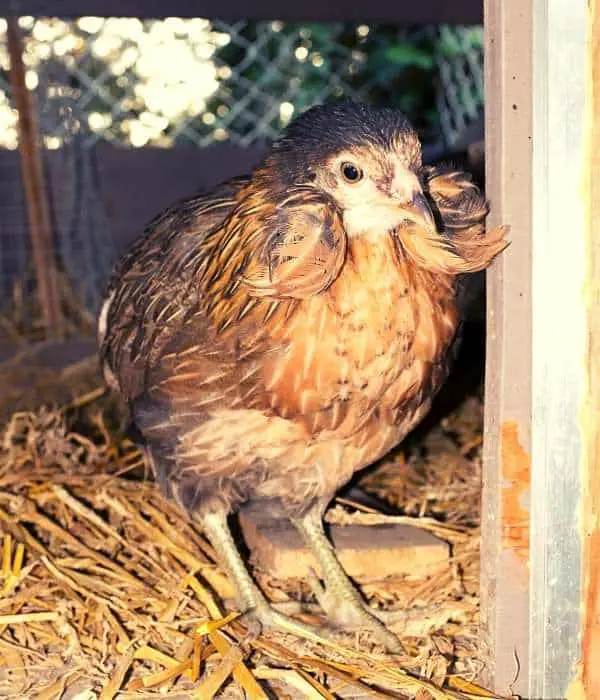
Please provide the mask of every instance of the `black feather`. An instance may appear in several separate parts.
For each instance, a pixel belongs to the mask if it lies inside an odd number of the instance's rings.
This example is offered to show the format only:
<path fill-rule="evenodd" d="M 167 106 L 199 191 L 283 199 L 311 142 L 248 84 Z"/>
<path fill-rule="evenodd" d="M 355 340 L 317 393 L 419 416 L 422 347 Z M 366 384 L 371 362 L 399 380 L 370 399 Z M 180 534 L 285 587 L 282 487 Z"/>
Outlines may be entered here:
<path fill-rule="evenodd" d="M 290 124 L 274 144 L 267 160 L 269 165 L 277 170 L 281 181 L 287 186 L 311 181 L 315 169 L 334 155 L 349 148 L 370 144 L 383 149 L 391 149 L 401 134 L 412 135 L 416 140 L 416 134 L 404 114 L 396 109 L 384 107 L 375 107 L 360 103 L 346 101 L 337 103 L 314 106 L 303 113 Z"/>

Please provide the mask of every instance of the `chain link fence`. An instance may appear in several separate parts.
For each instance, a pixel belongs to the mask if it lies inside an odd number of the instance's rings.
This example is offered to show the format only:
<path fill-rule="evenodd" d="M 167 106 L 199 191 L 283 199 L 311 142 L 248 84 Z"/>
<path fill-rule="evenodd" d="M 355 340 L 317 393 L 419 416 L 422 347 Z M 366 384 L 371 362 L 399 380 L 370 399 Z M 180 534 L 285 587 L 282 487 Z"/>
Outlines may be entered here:
<path fill-rule="evenodd" d="M 89 310 L 95 308 L 114 253 L 110 248 L 107 221 L 99 201 L 93 163 L 94 144 L 104 141 L 121 148 L 168 147 L 185 144 L 201 148 L 223 140 L 245 147 L 271 140 L 296 115 L 312 104 L 343 98 L 397 106 L 408 114 L 425 141 L 440 151 L 451 148 L 469 124 L 480 116 L 483 106 L 483 40 L 481 27 L 432 26 L 413 28 L 360 24 L 286 24 L 274 21 L 224 23 L 218 20 L 169 18 L 162 20 L 84 17 L 71 21 L 49 18 L 20 17 L 19 22 L 25 41 L 26 85 L 35 95 L 41 139 L 46 151 L 60 149 L 64 176 L 61 181 L 63 210 L 55 213 L 53 224 L 61 266 Z M 0 220 L 0 287 L 4 294 L 17 280 L 31 280 L 27 228 L 18 229 Z M 8 79 L 10 64 L 6 43 L 6 23 L 0 19 L 0 148 L 9 150 L 17 148 L 17 115 L 13 107 Z M 20 176 L 0 170 L 0 194 L 4 180 Z M 14 198 L 11 206 L 23 208 L 22 199 Z"/>
<path fill-rule="evenodd" d="M 294 115 L 314 103 L 341 98 L 399 104 L 423 132 L 426 141 L 441 141 L 450 146 L 471 119 L 476 118 L 483 105 L 482 77 L 483 59 L 481 27 L 433 27 L 401 29 L 395 27 L 344 24 L 310 25 L 242 21 L 232 24 L 201 19 L 140 20 L 133 18 L 81 18 L 73 22 L 25 17 L 18 22 L 27 34 L 26 62 L 28 87 L 38 94 L 41 127 L 46 147 L 57 148 L 80 133 L 86 147 L 101 139 L 133 147 L 151 145 L 167 147 L 183 142 L 203 147 L 215 141 L 230 140 L 241 145 L 272 139 Z M 5 39 L 5 23 L 0 21 L 0 147 L 16 148 L 16 114 L 10 109 L 9 62 Z"/>

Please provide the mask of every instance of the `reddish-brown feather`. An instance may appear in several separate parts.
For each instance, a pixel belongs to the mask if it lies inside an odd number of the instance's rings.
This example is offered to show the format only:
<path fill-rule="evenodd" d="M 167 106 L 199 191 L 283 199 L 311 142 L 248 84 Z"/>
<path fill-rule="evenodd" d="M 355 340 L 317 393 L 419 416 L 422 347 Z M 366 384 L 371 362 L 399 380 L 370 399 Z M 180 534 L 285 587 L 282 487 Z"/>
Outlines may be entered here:
<path fill-rule="evenodd" d="M 213 197 L 195 200 L 163 216 L 122 264 L 108 292 L 113 294 L 101 356 L 132 407 L 133 417 L 148 442 L 161 483 L 186 509 L 231 507 L 248 498 L 274 498 L 290 512 L 298 512 L 316 498 L 328 498 L 356 471 L 384 454 L 422 418 L 445 377 L 449 353 L 459 325 L 455 286 L 456 275 L 484 268 L 505 246 L 504 231 L 483 232 L 487 204 L 463 173 L 426 171 L 429 196 L 437 207 L 444 227 L 438 232 L 409 228 L 375 238 L 360 237 L 347 240 L 336 205 L 308 186 L 276 198 L 259 170 L 251 180 L 234 181 Z"/>

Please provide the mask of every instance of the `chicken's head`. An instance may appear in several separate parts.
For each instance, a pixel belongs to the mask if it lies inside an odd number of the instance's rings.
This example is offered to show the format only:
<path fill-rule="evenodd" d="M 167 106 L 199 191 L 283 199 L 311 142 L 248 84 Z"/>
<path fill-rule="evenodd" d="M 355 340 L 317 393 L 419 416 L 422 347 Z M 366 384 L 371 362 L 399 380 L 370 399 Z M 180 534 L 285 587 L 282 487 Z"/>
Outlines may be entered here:
<path fill-rule="evenodd" d="M 342 215 L 347 236 L 387 234 L 407 222 L 412 222 L 423 228 L 435 231 L 436 223 L 429 199 L 423 190 L 421 148 L 418 136 L 401 112 L 391 108 L 377 108 L 362 104 L 346 102 L 314 107 L 306 111 L 291 124 L 274 146 L 267 163 L 278 185 L 285 189 L 309 183 L 326 193 L 334 200 Z"/>

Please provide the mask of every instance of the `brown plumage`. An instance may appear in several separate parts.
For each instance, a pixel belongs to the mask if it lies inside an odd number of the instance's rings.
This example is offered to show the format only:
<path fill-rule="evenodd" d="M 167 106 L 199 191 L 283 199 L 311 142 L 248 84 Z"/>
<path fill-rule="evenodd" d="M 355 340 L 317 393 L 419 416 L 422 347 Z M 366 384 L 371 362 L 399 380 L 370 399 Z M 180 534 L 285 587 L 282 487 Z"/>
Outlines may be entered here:
<path fill-rule="evenodd" d="M 274 613 L 241 567 L 226 526 L 226 516 L 249 500 L 290 516 L 316 552 L 330 595 L 321 599 L 334 621 L 370 626 L 391 649 L 396 643 L 363 607 L 321 534 L 321 517 L 326 504 L 355 471 L 369 465 L 398 443 L 423 418 L 445 377 L 459 326 L 456 293 L 458 276 L 485 268 L 506 245 L 503 229 L 485 233 L 486 201 L 465 173 L 421 167 L 418 139 L 398 112 L 345 104 L 311 109 L 295 122 L 252 176 L 229 181 L 212 192 L 176 205 L 157 218 L 115 271 L 99 321 L 101 352 L 107 383 L 124 395 L 161 488 L 202 524 L 236 580 L 244 608 L 252 608 L 260 621 L 308 634 L 305 628 Z"/>

